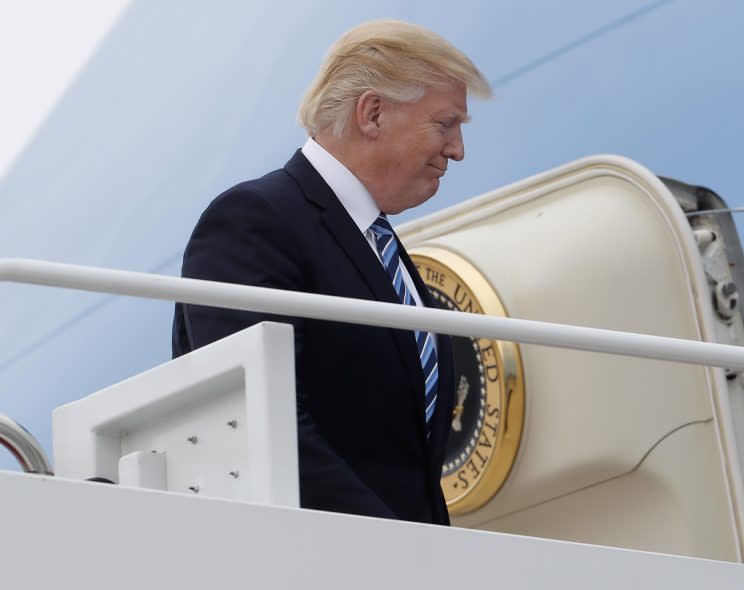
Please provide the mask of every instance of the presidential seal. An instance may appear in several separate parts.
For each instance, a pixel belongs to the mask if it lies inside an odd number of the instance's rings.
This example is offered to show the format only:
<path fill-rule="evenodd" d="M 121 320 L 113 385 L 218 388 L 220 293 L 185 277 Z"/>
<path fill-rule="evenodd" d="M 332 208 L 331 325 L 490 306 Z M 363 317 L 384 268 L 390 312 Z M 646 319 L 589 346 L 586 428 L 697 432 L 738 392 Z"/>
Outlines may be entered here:
<path fill-rule="evenodd" d="M 518 346 L 513 343 L 481 338 L 453 337 L 455 400 L 451 431 L 446 452 L 441 483 L 450 513 L 455 515 L 473 511 L 488 502 L 506 481 L 516 457 L 523 428 L 525 405 L 524 379 Z M 447 309 L 506 317 L 504 307 L 494 289 L 477 269 L 462 257 L 441 248 L 413 248 L 410 255 L 434 297 Z"/>

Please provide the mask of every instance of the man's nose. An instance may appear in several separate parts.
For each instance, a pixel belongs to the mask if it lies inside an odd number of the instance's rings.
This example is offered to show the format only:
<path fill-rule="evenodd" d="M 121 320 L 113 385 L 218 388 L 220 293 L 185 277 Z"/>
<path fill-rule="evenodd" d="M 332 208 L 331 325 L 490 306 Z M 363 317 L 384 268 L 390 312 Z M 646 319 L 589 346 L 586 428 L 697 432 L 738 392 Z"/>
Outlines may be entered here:
<path fill-rule="evenodd" d="M 456 161 L 460 161 L 464 159 L 464 143 L 460 129 L 458 128 L 451 138 L 446 143 L 442 152 L 443 155 L 448 158 Z"/>

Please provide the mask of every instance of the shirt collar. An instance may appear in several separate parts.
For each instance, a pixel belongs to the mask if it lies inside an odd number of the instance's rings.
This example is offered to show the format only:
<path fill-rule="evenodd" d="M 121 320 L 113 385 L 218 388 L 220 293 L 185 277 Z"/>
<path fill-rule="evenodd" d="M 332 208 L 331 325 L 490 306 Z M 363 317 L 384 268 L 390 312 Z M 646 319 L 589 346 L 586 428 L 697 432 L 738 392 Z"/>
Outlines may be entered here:
<path fill-rule="evenodd" d="M 361 232 L 365 233 L 380 214 L 379 209 L 370 193 L 353 173 L 312 138 L 308 138 L 301 151 L 307 159 L 333 191 Z"/>

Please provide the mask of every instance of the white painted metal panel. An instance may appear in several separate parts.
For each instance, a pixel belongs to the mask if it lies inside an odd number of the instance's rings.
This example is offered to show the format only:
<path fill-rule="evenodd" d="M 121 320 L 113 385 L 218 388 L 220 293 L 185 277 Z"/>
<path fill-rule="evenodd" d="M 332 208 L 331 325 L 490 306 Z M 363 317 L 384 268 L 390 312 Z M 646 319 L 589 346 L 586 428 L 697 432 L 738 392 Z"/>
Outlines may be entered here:
<path fill-rule="evenodd" d="M 183 590 L 214 588 L 274 588 L 337 589 L 422 588 L 435 589 L 504 587 L 516 590 L 545 588 L 575 590 L 646 588 L 738 590 L 744 586 L 744 569 L 742 565 L 501 534 L 303 510 L 253 505 L 239 502 L 10 473 L 0 471 L 0 516 L 4 525 L 0 541 L 0 559 L 4 586 L 20 588 L 176 588 Z"/>
<path fill-rule="evenodd" d="M 293 331 L 291 325 L 264 322 L 70 404 L 57 408 L 53 416 L 55 471 L 58 475 L 75 478 L 105 477 L 118 483 L 120 460 L 138 452 L 157 452 L 165 455 L 167 490 L 290 506 L 299 506 Z M 125 481 L 136 482 L 146 477 L 144 472 L 129 474 Z"/>

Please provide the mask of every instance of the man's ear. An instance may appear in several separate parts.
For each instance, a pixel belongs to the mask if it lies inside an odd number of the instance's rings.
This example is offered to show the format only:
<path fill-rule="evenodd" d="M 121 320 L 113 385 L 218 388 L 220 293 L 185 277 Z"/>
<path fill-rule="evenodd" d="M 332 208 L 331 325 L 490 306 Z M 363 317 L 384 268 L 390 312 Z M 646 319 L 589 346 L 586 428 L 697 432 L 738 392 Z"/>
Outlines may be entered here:
<path fill-rule="evenodd" d="M 376 139 L 380 132 L 381 118 L 381 100 L 379 95 L 372 90 L 366 90 L 359 98 L 356 105 L 356 120 L 360 133 L 369 139 Z"/>

